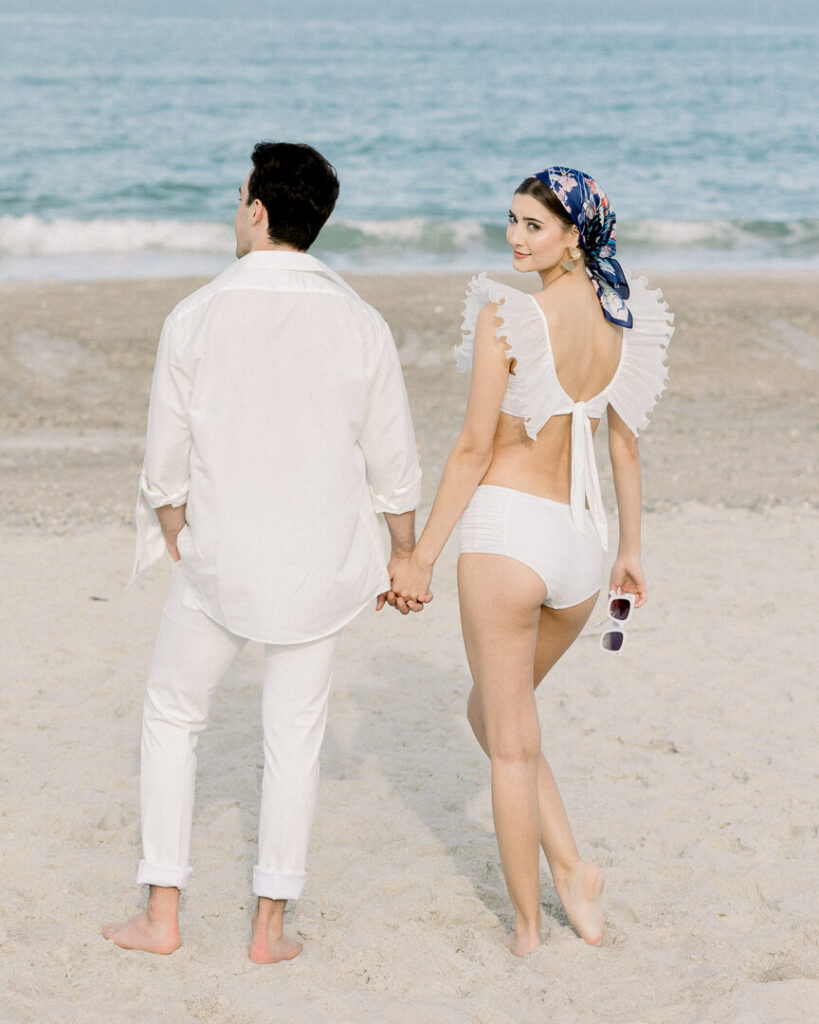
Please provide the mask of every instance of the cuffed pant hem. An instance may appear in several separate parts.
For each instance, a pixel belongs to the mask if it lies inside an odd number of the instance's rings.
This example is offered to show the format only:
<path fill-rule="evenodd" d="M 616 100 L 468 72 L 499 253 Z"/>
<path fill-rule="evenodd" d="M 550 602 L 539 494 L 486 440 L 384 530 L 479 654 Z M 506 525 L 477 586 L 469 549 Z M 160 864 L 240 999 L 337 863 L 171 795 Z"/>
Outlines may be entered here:
<path fill-rule="evenodd" d="M 137 885 L 145 884 L 163 887 L 175 887 L 182 890 L 187 887 L 192 871 L 191 867 L 183 868 L 171 865 L 153 864 L 141 859 L 137 874 Z"/>
<path fill-rule="evenodd" d="M 290 874 L 263 870 L 256 865 L 253 872 L 253 893 L 257 896 L 277 900 L 298 899 L 301 895 L 306 879 L 306 873 Z"/>

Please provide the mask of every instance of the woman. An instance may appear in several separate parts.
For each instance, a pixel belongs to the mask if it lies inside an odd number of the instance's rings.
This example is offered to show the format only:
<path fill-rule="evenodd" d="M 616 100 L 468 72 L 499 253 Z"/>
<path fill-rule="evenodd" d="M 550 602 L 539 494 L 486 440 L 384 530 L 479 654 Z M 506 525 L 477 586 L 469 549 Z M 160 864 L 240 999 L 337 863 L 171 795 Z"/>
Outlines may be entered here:
<path fill-rule="evenodd" d="M 664 353 L 673 328 L 659 292 L 647 292 L 644 279 L 629 284 L 615 258 L 615 216 L 601 187 L 589 176 L 570 168 L 552 167 L 524 181 L 514 195 L 507 232 L 516 271 L 538 273 L 543 288 L 533 296 L 480 276 L 468 285 L 463 329 L 465 337 L 455 356 L 460 370 L 473 370 L 464 426 L 448 459 L 429 519 L 410 560 L 392 565 L 392 602 L 402 606 L 429 601 L 432 568 L 457 520 L 462 519 L 458 579 L 463 634 L 474 685 L 468 700 L 468 717 L 479 743 L 491 759 L 493 815 L 505 880 L 516 915 L 511 951 L 523 957 L 540 943 L 539 846 L 544 849 L 563 908 L 579 935 L 592 946 L 603 942 L 604 928 L 598 900 L 604 884 L 599 867 L 580 858 L 555 780 L 542 753 L 534 689 L 578 636 L 596 604 L 608 538 L 591 438 L 605 409 L 608 417 L 609 444 L 619 516 L 619 547 L 609 581 L 610 589 L 633 595 L 637 608 L 646 601 L 646 585 L 640 563 L 641 471 L 636 438 L 665 383 Z"/>

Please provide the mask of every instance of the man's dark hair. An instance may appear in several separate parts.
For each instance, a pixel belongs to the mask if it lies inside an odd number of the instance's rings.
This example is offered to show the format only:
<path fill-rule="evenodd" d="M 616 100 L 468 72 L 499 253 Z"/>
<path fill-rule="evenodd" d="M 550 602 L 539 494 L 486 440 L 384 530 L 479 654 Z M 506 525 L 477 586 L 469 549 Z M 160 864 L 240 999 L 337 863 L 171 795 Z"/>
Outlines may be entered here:
<path fill-rule="evenodd" d="M 261 142 L 255 146 L 252 156 L 253 169 L 248 181 L 248 204 L 258 198 L 268 213 L 268 235 L 272 242 L 289 245 L 301 251 L 308 250 L 332 212 L 339 193 L 339 185 L 335 169 L 322 155 L 309 145 L 280 142 Z"/>

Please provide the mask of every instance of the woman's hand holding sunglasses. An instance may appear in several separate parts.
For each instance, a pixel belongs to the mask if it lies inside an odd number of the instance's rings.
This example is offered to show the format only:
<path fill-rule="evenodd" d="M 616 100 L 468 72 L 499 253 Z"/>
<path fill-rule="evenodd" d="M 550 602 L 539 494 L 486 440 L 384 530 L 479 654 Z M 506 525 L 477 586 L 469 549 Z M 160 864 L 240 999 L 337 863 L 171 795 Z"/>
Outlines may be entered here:
<path fill-rule="evenodd" d="M 600 639 L 600 647 L 610 653 L 618 654 L 622 652 L 626 641 L 625 625 L 631 618 L 635 609 L 643 605 L 647 599 L 647 589 L 639 558 L 623 556 L 618 556 L 612 569 L 607 610 L 608 623 Z"/>
<path fill-rule="evenodd" d="M 633 595 L 635 608 L 641 607 L 647 601 L 647 588 L 639 557 L 618 556 L 612 568 L 609 585 L 609 592 L 620 592 Z"/>

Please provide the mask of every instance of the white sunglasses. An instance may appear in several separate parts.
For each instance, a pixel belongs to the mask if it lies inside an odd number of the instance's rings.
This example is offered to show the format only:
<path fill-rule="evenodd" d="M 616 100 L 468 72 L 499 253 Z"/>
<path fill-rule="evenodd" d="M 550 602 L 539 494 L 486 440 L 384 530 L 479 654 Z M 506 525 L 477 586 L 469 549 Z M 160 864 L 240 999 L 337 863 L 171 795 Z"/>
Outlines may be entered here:
<path fill-rule="evenodd" d="M 635 598 L 633 594 L 617 592 L 609 595 L 607 607 L 608 625 L 600 638 L 600 648 L 609 653 L 618 654 L 622 652 L 626 639 L 626 634 L 623 627 L 631 618 L 634 610 Z"/>

